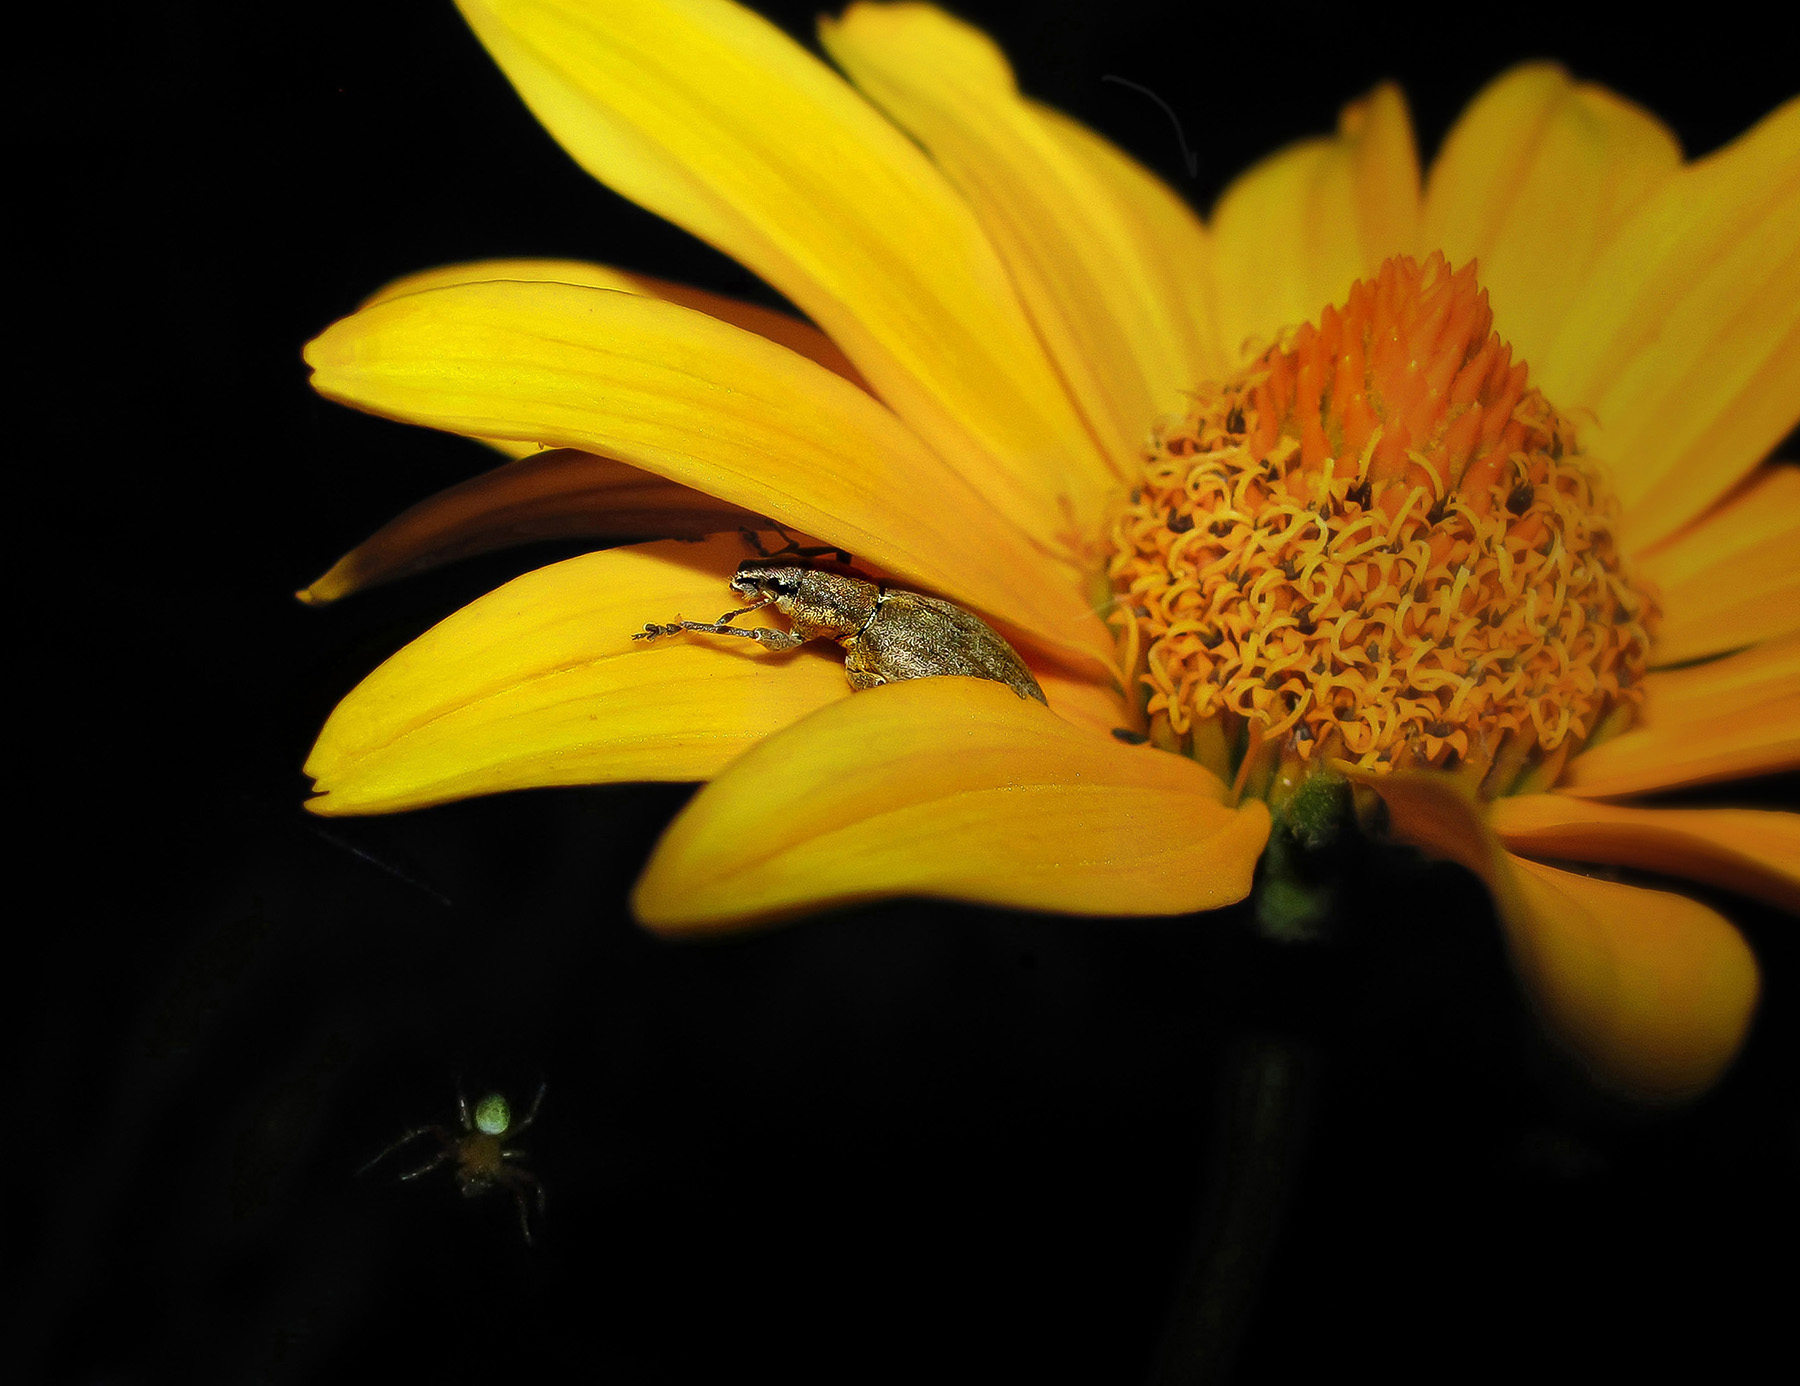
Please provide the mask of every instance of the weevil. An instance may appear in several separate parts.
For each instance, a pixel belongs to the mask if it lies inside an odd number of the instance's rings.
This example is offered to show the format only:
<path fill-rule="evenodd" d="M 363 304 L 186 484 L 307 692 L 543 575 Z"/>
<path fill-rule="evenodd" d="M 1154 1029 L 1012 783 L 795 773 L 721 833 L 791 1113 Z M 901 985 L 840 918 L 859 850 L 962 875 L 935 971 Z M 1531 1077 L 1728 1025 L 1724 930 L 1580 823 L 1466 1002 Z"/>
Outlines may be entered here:
<path fill-rule="evenodd" d="M 1040 685 L 1007 641 L 981 619 L 948 601 L 876 583 L 850 569 L 836 570 L 807 561 L 815 555 L 840 550 L 799 550 L 790 543 L 790 551 L 771 555 L 756 545 L 763 558 L 742 562 L 729 584 L 734 592 L 751 603 L 707 623 L 684 620 L 647 626 L 632 638 L 645 641 L 686 631 L 751 639 L 774 651 L 788 651 L 815 639 L 834 639 L 846 650 L 846 673 L 852 688 L 860 691 L 888 683 L 933 676 L 959 675 L 1002 682 L 1021 697 L 1047 702 Z M 790 622 L 791 630 L 731 626 L 731 620 L 771 604 Z"/>

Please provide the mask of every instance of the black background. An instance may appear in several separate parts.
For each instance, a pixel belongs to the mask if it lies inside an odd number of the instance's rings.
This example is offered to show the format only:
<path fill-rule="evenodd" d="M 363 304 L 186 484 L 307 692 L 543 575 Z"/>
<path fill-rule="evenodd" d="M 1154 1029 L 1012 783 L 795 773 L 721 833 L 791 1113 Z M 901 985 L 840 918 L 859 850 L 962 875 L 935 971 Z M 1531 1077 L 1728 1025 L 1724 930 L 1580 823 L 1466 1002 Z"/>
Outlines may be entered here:
<path fill-rule="evenodd" d="M 1281 1381 L 1353 1364 L 1405 1382 L 1512 1372 L 1732 1378 L 1789 1338 L 1799 963 L 1790 919 L 1732 903 L 1765 964 L 1765 1003 L 1742 1063 L 1712 1096 L 1675 1114 L 1640 1114 L 1596 1099 L 1534 1038 L 1480 892 L 1452 869 L 1389 870 L 1364 890 L 1335 947 L 1295 951 L 1256 941 L 1240 912 L 1169 921 L 1070 921 L 903 901 L 716 947 L 661 944 L 629 923 L 624 893 L 688 788 L 626 786 L 515 795 L 390 818 L 320 821 L 303 814 L 300 762 L 331 705 L 386 654 L 460 604 L 573 546 L 502 554 L 311 612 L 289 595 L 395 511 L 492 460 L 474 445 L 350 413 L 309 394 L 298 347 L 382 281 L 424 265 L 503 254 L 585 256 L 774 302 L 736 265 L 591 183 L 536 126 L 447 3 L 89 10 L 10 60 L 11 133 L 29 203 L 20 276 L 15 640 L 29 711 L 14 724 L 33 835 L 17 866 L 8 1217 L 27 1379 L 69 1382 L 457 1379 L 557 1365 L 596 1380 L 1143 1380 L 1223 1163 L 1222 1087 L 1246 1043 L 1301 1056 L 1305 1143 L 1263 1291 L 1239 1325 L 1238 1381 Z M 1647 104 L 1705 153 L 1792 93 L 1788 53 L 1717 5 L 1677 22 L 1611 24 L 1569 9 L 1121 4 L 961 5 L 1012 53 L 1024 87 L 1110 135 L 1205 209 L 1235 170 L 1292 138 L 1329 129 L 1340 105 L 1385 76 L 1404 82 L 1426 155 L 1474 91 L 1516 59 L 1548 55 Z M 403 1186 L 351 1172 L 404 1128 L 450 1117 L 458 1078 L 472 1090 L 550 1088 L 529 1147 L 551 1198 L 536 1246 L 525 1247 L 505 1199 L 459 1200 L 447 1174 Z M 1167 115 L 1105 74 L 1150 87 L 1177 112 L 1199 166 L 1192 177 Z M 781 5 L 773 17 L 804 37 L 812 5 Z M 1737 800 L 1792 800 L 1792 783 L 1762 783 Z"/>

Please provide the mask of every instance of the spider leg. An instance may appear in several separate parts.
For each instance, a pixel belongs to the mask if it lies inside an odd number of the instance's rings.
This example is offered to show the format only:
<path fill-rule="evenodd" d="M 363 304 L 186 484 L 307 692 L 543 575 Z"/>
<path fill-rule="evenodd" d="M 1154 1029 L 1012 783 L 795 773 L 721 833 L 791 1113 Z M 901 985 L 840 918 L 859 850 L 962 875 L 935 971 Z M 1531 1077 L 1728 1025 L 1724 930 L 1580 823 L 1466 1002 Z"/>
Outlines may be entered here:
<path fill-rule="evenodd" d="M 419 1138 L 428 1135 L 435 1135 L 441 1140 L 449 1140 L 442 1127 L 433 1125 L 428 1125 L 414 1128 L 406 1132 L 357 1169 L 355 1173 L 359 1176 L 367 1173 L 388 1157 Z"/>
<path fill-rule="evenodd" d="M 437 1169 L 453 1158 L 455 1152 L 450 1148 L 445 1148 L 433 1156 L 427 1163 L 398 1176 L 400 1181 L 409 1181 Z"/>
<path fill-rule="evenodd" d="M 456 1093 L 459 1115 L 464 1132 L 472 1131 L 475 1125 L 459 1077 L 456 1086 Z"/>
<path fill-rule="evenodd" d="M 510 1183 L 509 1187 L 514 1198 L 518 1213 L 523 1239 L 527 1245 L 532 1244 L 533 1239 L 531 1231 L 528 1205 L 521 1187 L 516 1183 Z M 532 1180 L 538 1194 L 539 1214 L 541 1218 L 543 1210 L 542 1187 Z"/>
<path fill-rule="evenodd" d="M 547 1089 L 547 1081 L 541 1080 L 525 1116 L 508 1133 L 509 1137 L 519 1135 L 529 1128 L 536 1119 Z"/>

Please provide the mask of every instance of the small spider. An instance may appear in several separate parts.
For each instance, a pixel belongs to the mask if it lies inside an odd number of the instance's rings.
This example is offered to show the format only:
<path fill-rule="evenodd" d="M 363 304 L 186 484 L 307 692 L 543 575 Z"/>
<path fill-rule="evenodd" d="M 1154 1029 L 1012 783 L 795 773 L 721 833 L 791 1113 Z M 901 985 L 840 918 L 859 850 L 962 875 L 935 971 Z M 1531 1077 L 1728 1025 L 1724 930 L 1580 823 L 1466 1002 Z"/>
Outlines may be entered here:
<path fill-rule="evenodd" d="M 541 1082 L 526 1114 L 515 1126 L 511 1119 L 511 1110 L 506 1098 L 498 1092 L 487 1094 L 471 1109 L 459 1087 L 457 1097 L 461 1131 L 437 1124 L 415 1127 L 402 1135 L 356 1171 L 364 1175 L 388 1157 L 419 1138 L 433 1136 L 441 1147 L 426 1163 L 398 1176 L 401 1181 L 413 1180 L 454 1160 L 454 1173 L 464 1197 L 473 1197 L 496 1187 L 505 1187 L 514 1198 L 525 1243 L 532 1243 L 528 1192 L 540 1218 L 545 1214 L 545 1191 L 535 1175 L 520 1163 L 526 1153 L 503 1144 L 503 1138 L 516 1137 L 529 1128 L 537 1116 L 547 1085 Z"/>

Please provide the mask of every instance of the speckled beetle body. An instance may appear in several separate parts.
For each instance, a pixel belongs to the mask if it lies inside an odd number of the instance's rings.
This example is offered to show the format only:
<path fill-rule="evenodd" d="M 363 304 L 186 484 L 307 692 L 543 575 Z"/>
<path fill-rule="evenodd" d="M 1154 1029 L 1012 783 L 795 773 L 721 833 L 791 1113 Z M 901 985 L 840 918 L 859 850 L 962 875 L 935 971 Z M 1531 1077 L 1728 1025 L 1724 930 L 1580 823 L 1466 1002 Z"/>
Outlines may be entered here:
<path fill-rule="evenodd" d="M 752 603 L 711 623 L 684 621 L 649 625 L 633 638 L 645 640 L 690 631 L 752 639 L 772 650 L 785 651 L 815 639 L 834 639 L 846 650 L 846 676 L 857 691 L 907 679 L 952 675 L 976 677 L 1003 683 L 1021 697 L 1047 702 L 1039 684 L 1010 645 L 980 618 L 947 601 L 902 589 L 889 588 L 852 573 L 776 558 L 743 562 L 730 582 L 733 590 Z M 790 621 L 790 631 L 730 626 L 733 618 L 771 604 Z"/>

